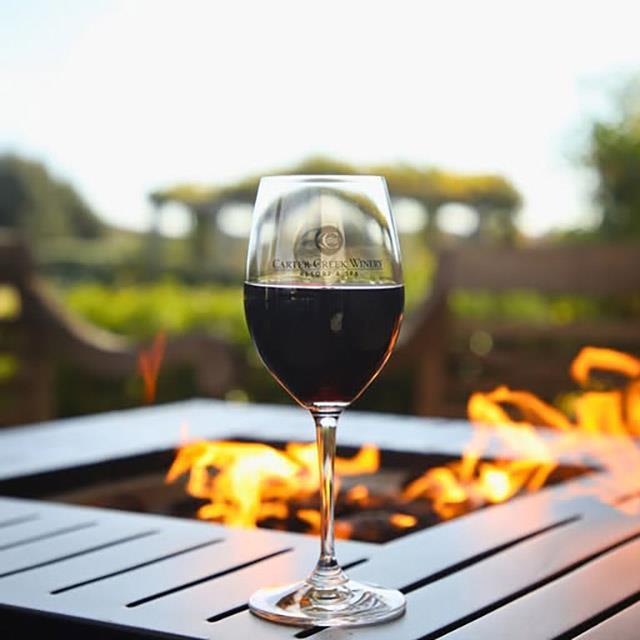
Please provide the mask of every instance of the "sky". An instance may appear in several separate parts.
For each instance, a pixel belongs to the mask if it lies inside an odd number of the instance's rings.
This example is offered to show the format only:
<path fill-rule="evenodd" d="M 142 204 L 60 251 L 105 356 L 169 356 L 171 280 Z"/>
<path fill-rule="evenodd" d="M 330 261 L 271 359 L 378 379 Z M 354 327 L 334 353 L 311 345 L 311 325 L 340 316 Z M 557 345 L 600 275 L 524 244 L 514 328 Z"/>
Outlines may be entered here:
<path fill-rule="evenodd" d="M 112 224 L 144 230 L 150 221 L 149 191 L 182 182 L 213 184 L 285 167 L 310 155 L 322 154 L 361 164 L 401 161 L 461 172 L 496 172 L 512 180 L 526 200 L 519 219 L 525 232 L 536 234 L 593 220 L 593 176 L 579 165 L 591 120 L 612 114 L 610 97 L 627 77 L 640 70 L 640 49 L 637 38 L 640 4 L 633 1 L 497 1 L 324 0 L 320 3 L 281 0 L 224 2 L 185 0 L 2 0 L 0 10 L 0 152 L 16 152 L 45 162 L 53 173 L 71 181 L 97 212 Z"/>

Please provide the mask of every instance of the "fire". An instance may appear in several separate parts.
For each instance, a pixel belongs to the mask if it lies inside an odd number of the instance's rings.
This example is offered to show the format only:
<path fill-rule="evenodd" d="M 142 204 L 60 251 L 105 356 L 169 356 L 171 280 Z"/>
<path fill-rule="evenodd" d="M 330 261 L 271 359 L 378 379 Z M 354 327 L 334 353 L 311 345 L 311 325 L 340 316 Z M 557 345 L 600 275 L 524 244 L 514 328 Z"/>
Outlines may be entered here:
<path fill-rule="evenodd" d="M 414 527 L 418 521 L 416 517 L 412 515 L 408 514 L 400 513 L 395 513 L 390 516 L 389 520 L 393 526 L 401 529 L 410 528 Z"/>
<path fill-rule="evenodd" d="M 557 466 L 560 455 L 570 453 L 580 444 L 622 486 L 628 485 L 630 478 L 635 478 L 640 486 L 640 451 L 630 436 L 640 434 L 640 360 L 631 355 L 608 349 L 585 347 L 574 360 L 570 370 L 573 379 L 587 389 L 597 385 L 593 373 L 602 370 L 625 376 L 629 380 L 623 389 L 584 391 L 573 400 L 573 419 L 527 391 L 515 391 L 503 386 L 487 393 L 473 393 L 468 402 L 468 416 L 475 426 L 474 436 L 464 452 L 462 459 L 444 467 L 432 469 L 406 487 L 402 497 L 408 501 L 423 497 L 432 501 L 434 508 L 443 519 L 450 518 L 474 506 L 505 501 L 520 492 L 536 491 L 542 487 Z M 489 440 L 498 448 L 498 459 L 494 462 L 482 462 L 481 455 L 489 452 Z M 537 426 L 549 427 L 558 433 L 555 439 L 544 438 Z M 605 436 L 623 438 L 625 445 L 607 440 Z M 508 408 L 517 413 L 517 418 L 512 418 Z"/>
<path fill-rule="evenodd" d="M 142 350 L 138 357 L 138 370 L 143 379 L 144 391 L 144 400 L 145 404 L 152 404 L 156 398 L 157 381 L 165 350 L 166 342 L 166 334 L 160 331 L 155 337 L 150 348 L 146 350 Z"/>
<path fill-rule="evenodd" d="M 545 485 L 563 457 L 579 467 L 589 457 L 606 471 L 610 487 L 601 482 L 585 489 L 613 505 L 624 487 L 631 492 L 640 489 L 640 450 L 632 437 L 640 434 L 640 359 L 614 350 L 585 347 L 574 360 L 569 371 L 582 390 L 571 396 L 566 410 L 562 411 L 528 392 L 501 386 L 488 393 L 473 392 L 468 401 L 468 416 L 474 426 L 473 435 L 459 460 L 431 469 L 405 486 L 385 516 L 392 530 L 407 530 L 420 525 L 418 506 L 426 504 L 443 519 L 449 519 L 481 507 L 506 501 L 519 494 L 536 491 Z M 186 474 L 188 478 L 187 489 L 191 495 L 208 501 L 198 512 L 198 518 L 251 528 L 269 520 L 296 522 L 310 532 L 319 532 L 321 515 L 318 510 L 319 472 L 314 444 L 288 443 L 283 451 L 260 443 L 197 441 L 182 446 L 167 475 L 168 483 Z M 336 458 L 337 496 L 341 477 L 373 475 L 380 467 L 380 452 L 372 445 L 365 445 L 351 458 Z M 351 508 L 377 510 L 385 499 L 372 494 L 365 484 L 359 482 L 340 495 L 339 503 Z M 596 373 L 603 371 L 624 380 L 622 387 L 607 389 Z M 355 525 L 337 518 L 335 528 L 337 537 L 351 537 Z M 158 342 L 145 361 L 149 371 L 159 360 L 163 342 Z"/>
<path fill-rule="evenodd" d="M 309 525 L 308 533 L 312 533 L 316 534 L 320 533 L 321 517 L 320 512 L 315 509 L 298 509 L 295 516 Z M 353 528 L 350 523 L 337 520 L 334 524 L 334 535 L 338 538 L 343 539 L 347 539 L 351 537 L 353 532 Z"/>
<path fill-rule="evenodd" d="M 595 369 L 606 370 L 621 373 L 630 378 L 636 378 L 640 377 L 640 360 L 628 354 L 604 348 L 585 347 L 571 365 L 571 374 L 575 381 L 584 386 L 589 383 L 591 372 Z"/>
<path fill-rule="evenodd" d="M 187 492 L 194 497 L 210 500 L 198 510 L 198 517 L 234 526 L 252 527 L 269 518 L 284 520 L 292 515 L 309 526 L 311 531 L 319 531 L 320 511 L 307 507 L 291 507 L 295 502 L 306 503 L 318 491 L 320 483 L 315 444 L 288 443 L 284 452 L 265 444 L 255 443 L 199 441 L 182 446 L 167 475 L 166 482 L 172 482 L 188 472 Z M 336 472 L 338 477 L 373 474 L 379 467 L 379 450 L 371 445 L 365 445 L 351 458 L 337 457 Z M 337 537 L 350 537 L 350 526 L 336 522 Z"/>
<path fill-rule="evenodd" d="M 349 502 L 359 504 L 365 504 L 369 497 L 369 491 L 366 485 L 358 484 L 353 487 L 347 492 L 346 496 L 346 500 Z"/>

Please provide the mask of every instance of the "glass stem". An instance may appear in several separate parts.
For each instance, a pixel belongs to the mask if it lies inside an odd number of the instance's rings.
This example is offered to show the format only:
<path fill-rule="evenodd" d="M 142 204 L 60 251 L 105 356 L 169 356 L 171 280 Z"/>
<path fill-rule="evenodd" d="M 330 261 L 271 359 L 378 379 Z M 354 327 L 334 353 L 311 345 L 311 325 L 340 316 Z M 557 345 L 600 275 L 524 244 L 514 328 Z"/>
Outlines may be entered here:
<path fill-rule="evenodd" d="M 334 543 L 334 491 L 335 487 L 334 476 L 334 467 L 336 448 L 336 432 L 340 411 L 324 411 L 312 414 L 316 425 L 316 434 L 320 479 L 321 501 L 321 545 L 320 556 L 316 566 L 309 579 L 310 583 L 315 587 L 317 597 L 330 599 L 343 596 L 338 589 L 349 580 L 340 567 L 335 556 Z"/>

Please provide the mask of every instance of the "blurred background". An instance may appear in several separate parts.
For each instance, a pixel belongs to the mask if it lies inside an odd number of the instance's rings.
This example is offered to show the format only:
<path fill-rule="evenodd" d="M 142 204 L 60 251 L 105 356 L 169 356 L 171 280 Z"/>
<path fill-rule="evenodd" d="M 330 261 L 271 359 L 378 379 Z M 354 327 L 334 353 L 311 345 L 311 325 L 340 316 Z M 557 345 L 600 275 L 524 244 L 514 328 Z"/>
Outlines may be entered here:
<path fill-rule="evenodd" d="M 283 173 L 372 173 L 386 176 L 401 237 L 407 293 L 407 313 L 399 348 L 381 377 L 354 408 L 463 417 L 469 392 L 502 384 L 531 390 L 561 405 L 571 393 L 567 366 L 580 347 L 589 344 L 640 353 L 640 54 L 636 33 L 640 11 L 634 2 L 357 2 L 235 2 L 79 0 L 6 0 L 0 12 L 0 424 L 15 424 L 200 396 L 255 402 L 291 402 L 257 360 L 244 323 L 241 287 L 252 205 L 260 175 Z"/>

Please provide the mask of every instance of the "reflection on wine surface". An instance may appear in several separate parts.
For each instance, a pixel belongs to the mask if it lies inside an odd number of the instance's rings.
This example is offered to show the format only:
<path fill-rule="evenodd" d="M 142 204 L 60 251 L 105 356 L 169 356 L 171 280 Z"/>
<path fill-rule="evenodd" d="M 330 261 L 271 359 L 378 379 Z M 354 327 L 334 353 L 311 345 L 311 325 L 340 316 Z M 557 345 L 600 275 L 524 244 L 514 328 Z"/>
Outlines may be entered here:
<path fill-rule="evenodd" d="M 345 406 L 354 400 L 374 378 L 387 360 L 396 341 L 402 316 L 405 289 L 401 284 L 382 287 L 290 287 L 245 283 L 245 312 L 252 338 L 265 365 L 297 401 L 309 409 L 315 406 Z"/>

